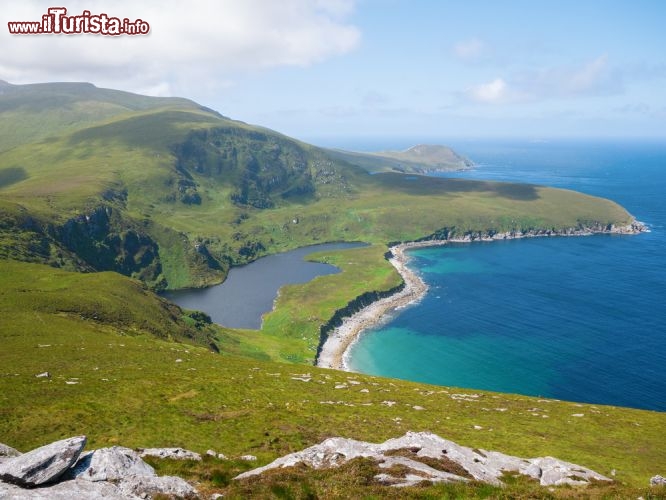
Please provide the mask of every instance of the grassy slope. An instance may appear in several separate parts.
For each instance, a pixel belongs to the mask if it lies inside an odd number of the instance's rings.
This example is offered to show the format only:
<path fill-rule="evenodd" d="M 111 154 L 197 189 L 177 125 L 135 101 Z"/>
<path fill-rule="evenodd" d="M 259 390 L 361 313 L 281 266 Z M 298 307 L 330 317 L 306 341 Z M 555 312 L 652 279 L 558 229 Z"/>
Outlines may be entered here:
<path fill-rule="evenodd" d="M 465 445 L 529 457 L 550 455 L 582 464 L 608 475 L 615 468 L 617 481 L 628 487 L 644 486 L 666 460 L 666 414 L 426 385 L 211 353 L 202 347 L 158 339 L 149 332 L 154 326 L 176 339 L 184 329 L 164 304 L 132 280 L 110 273 L 88 274 L 56 272 L 45 266 L 3 262 L 1 272 L 5 280 L 0 299 L 0 340 L 0 431 L 1 441 L 23 450 L 60 438 L 81 433 L 89 435 L 91 448 L 116 444 L 133 447 L 181 446 L 201 452 L 211 448 L 235 458 L 249 452 L 259 457 L 258 465 L 336 435 L 376 442 L 403 434 L 406 430 L 431 431 Z M 204 489 L 223 488 L 230 476 L 252 466 L 243 462 L 208 460 L 201 466 L 180 465 L 177 472 L 205 479 Z M 323 495 L 331 481 L 338 486 L 337 497 L 368 487 L 351 484 L 359 471 L 347 470 L 334 478 L 311 479 L 313 488 Z M 271 494 L 265 480 L 227 487 L 228 491 L 243 497 L 256 492 Z M 284 472 L 267 481 L 297 489 L 307 476 Z M 72 306 L 62 306 L 60 291 L 66 291 Z M 45 370 L 51 372 L 51 379 L 34 377 Z M 294 378 L 304 375 L 312 378 L 308 383 Z M 373 485 L 376 495 L 384 490 Z M 396 401 L 389 407 L 383 401 Z"/>
<path fill-rule="evenodd" d="M 9 257 L 36 259 L 53 244 L 30 230 L 36 222 L 58 224 L 102 204 L 110 204 L 159 242 L 163 271 L 173 288 L 219 280 L 223 274 L 192 264 L 194 243 L 204 242 L 214 255 L 237 258 L 242 244 L 261 242 L 263 254 L 325 240 L 362 240 L 375 244 L 368 248 L 318 256 L 348 271 L 282 290 L 277 309 L 266 317 L 263 332 L 233 331 L 206 326 L 196 329 L 191 319 L 155 298 L 136 282 L 111 273 L 81 275 L 28 264 L 2 261 L 1 322 L 0 431 L 3 441 L 23 449 L 71 434 L 88 433 L 94 447 L 118 442 L 129 446 L 180 445 L 197 449 L 215 448 L 228 454 L 255 453 L 263 462 L 335 434 L 377 441 L 411 430 L 431 430 L 462 443 L 528 456 L 551 454 L 607 472 L 617 468 L 619 480 L 642 485 L 656 463 L 663 463 L 663 415 L 622 409 L 539 402 L 529 398 L 486 395 L 466 401 L 452 399 L 445 389 L 279 364 L 262 360 L 312 361 L 321 323 L 349 301 L 365 291 L 391 289 L 400 279 L 382 257 L 387 241 L 416 239 L 448 226 L 460 232 L 533 228 L 564 228 L 592 222 L 629 222 L 630 216 L 615 203 L 567 191 L 520 185 L 431 179 L 395 174 L 370 175 L 350 165 L 327 161 L 320 150 L 301 144 L 313 172 L 326 174 L 312 197 L 279 202 L 270 211 L 236 206 L 229 199 L 233 188 L 226 180 L 190 171 L 203 198 L 200 206 L 168 201 L 165 188 L 176 174 L 172 147 L 194 129 L 229 126 L 252 132 L 266 130 L 227 120 L 185 101 L 147 101 L 113 93 L 113 98 L 70 101 L 75 113 L 4 112 L 0 127 L 23 115 L 0 157 L 0 242 Z M 183 342 L 202 343 L 213 334 L 226 354 L 222 358 Z M 335 390 L 334 385 L 352 377 L 372 392 L 360 394 L 356 386 Z M 291 374 L 305 369 L 315 376 L 310 383 L 293 380 Z M 221 464 L 223 475 L 248 467 L 240 463 Z M 50 380 L 33 378 L 46 369 L 54 374 Z M 156 334 L 182 341 L 171 343 L 156 338 Z M 390 408 L 380 404 L 389 399 L 400 403 Z M 34 131 L 37 121 L 46 124 L 43 131 Z M 571 413 L 585 413 L 585 419 L 570 418 Z M 96 116 L 98 106 L 113 108 Z M 426 411 L 414 411 L 413 405 L 425 406 Z"/>
<path fill-rule="evenodd" d="M 159 265 L 151 264 L 166 280 L 171 289 L 222 281 L 229 263 L 241 263 L 264 254 L 324 241 L 365 241 L 374 245 L 371 249 L 358 251 L 349 266 L 343 259 L 338 264 L 353 268 L 355 279 L 340 276 L 315 281 L 303 296 L 285 288 L 277 311 L 266 318 L 263 332 L 237 332 L 238 352 L 279 360 L 312 361 L 320 325 L 335 311 L 363 292 L 390 289 L 399 278 L 383 259 L 386 242 L 419 239 L 446 227 L 458 232 L 542 228 L 560 229 L 593 223 L 629 223 L 630 215 L 615 203 L 569 191 L 525 185 L 431 178 L 393 173 L 371 175 L 357 167 L 329 159 L 326 152 L 271 131 L 226 119 L 187 100 L 150 98 L 78 84 L 12 87 L 0 98 L 2 125 L 8 125 L 7 112 L 20 112 L 28 124 L 36 112 L 44 114 L 50 137 L 33 142 L 36 136 L 17 133 L 22 144 L 0 154 L 0 255 L 15 259 L 55 263 L 65 267 L 91 269 L 77 260 L 76 249 L 59 247 L 52 228 L 87 214 L 98 206 L 111 206 L 120 219 L 116 238 L 123 238 L 131 231 L 143 233 L 159 244 Z M 226 170 L 217 175 L 210 173 L 216 168 L 215 151 L 209 143 L 220 140 L 228 149 L 266 159 L 259 169 L 268 171 L 285 158 L 270 159 L 282 150 L 303 162 L 314 180 L 314 192 L 301 198 L 274 198 L 274 208 L 262 209 L 234 204 L 230 198 L 243 171 Z M 193 147 L 210 148 L 198 156 L 186 157 L 180 167 L 174 152 L 196 130 L 218 130 Z M 196 186 L 201 199 L 199 204 L 184 204 L 176 198 L 180 181 Z M 114 114 L 104 115 L 92 127 L 88 121 L 93 115 L 71 111 L 98 106 L 115 106 Z M 90 253 L 97 247 L 113 252 L 114 242 L 99 240 L 84 248 Z M 200 251 L 201 246 L 222 265 L 212 270 Z M 122 248 L 130 262 L 141 258 L 143 249 L 132 255 L 129 243 Z M 81 222 L 80 238 L 93 229 Z M 70 123 L 59 119 L 62 112 L 69 113 Z M 113 256 L 106 255 L 107 270 Z"/>
<path fill-rule="evenodd" d="M 455 227 L 457 232 L 518 229 L 540 227 L 560 229 L 590 222 L 627 223 L 631 217 L 617 204 L 571 192 L 523 185 L 425 178 L 392 173 L 372 175 L 347 163 L 329 159 L 327 152 L 292 140 L 274 132 L 227 119 L 187 101 L 149 98 L 82 85 L 49 85 L 46 91 L 38 86 L 17 87 L 18 105 L 5 95 L 0 96 L 1 123 L 5 126 L 16 121 L 10 113 L 19 113 L 28 125 L 34 113 L 43 112 L 50 136 L 36 141 L 37 135 L 17 131 L 16 146 L 0 154 L 0 195 L 3 212 L 25 210 L 45 223 L 64 223 L 68 218 L 87 213 L 100 204 L 110 204 L 143 227 L 145 232 L 159 243 L 163 273 L 171 289 L 220 281 L 225 273 L 193 264 L 195 247 L 203 242 L 215 258 L 238 263 L 269 253 L 316 242 L 339 240 L 361 240 L 384 245 L 387 241 L 418 239 L 445 227 Z M 259 169 L 270 172 L 275 166 L 270 154 L 275 148 L 299 153 L 314 181 L 314 192 L 307 197 L 274 198 L 275 207 L 264 210 L 235 204 L 230 200 L 243 172 L 232 171 L 213 174 L 201 168 L 210 154 L 191 158 L 178 170 L 174 150 L 196 129 L 227 129 L 223 136 L 230 148 L 262 149 L 256 156 L 266 158 Z M 60 113 L 91 106 L 115 106 L 114 111 L 91 126 L 89 114 L 72 112 L 70 124 L 59 120 Z M 195 186 L 201 199 L 199 204 L 186 204 L 174 198 L 183 180 Z M 43 109 L 32 101 L 51 103 Z"/>

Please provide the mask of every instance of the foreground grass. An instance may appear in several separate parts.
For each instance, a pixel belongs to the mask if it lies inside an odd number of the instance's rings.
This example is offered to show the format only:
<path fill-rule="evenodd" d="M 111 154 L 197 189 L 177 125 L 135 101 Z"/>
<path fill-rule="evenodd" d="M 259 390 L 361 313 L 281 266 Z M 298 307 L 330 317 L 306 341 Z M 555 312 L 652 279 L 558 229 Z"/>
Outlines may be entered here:
<path fill-rule="evenodd" d="M 587 466 L 609 476 L 614 469 L 617 485 L 605 492 L 633 493 L 661 470 L 666 460 L 666 414 L 598 405 L 589 405 L 427 385 L 214 353 L 195 345 L 159 339 L 140 325 L 158 321 L 169 332 L 178 332 L 178 325 L 163 308 L 137 307 L 131 318 L 117 322 L 99 320 L 144 299 L 146 292 L 129 279 L 108 273 L 83 275 L 66 272 L 49 284 L 51 269 L 44 266 L 3 263 L 3 276 L 11 276 L 0 295 L 0 342 L 0 440 L 23 451 L 70 435 L 87 434 L 92 448 L 117 444 L 131 447 L 182 446 L 202 453 L 211 448 L 232 458 L 228 463 L 210 460 L 183 473 L 192 479 L 201 479 L 204 491 L 227 491 L 232 497 L 263 496 L 306 497 L 308 490 L 321 497 L 363 496 L 367 494 L 385 497 L 393 491 L 368 481 L 370 464 L 352 464 L 340 474 L 285 471 L 257 481 L 230 484 L 229 477 L 251 466 L 233 458 L 249 453 L 258 456 L 257 466 L 335 435 L 377 442 L 412 431 L 430 431 L 467 446 L 488 449 L 526 457 L 550 455 Z M 42 305 L 58 282 L 61 292 L 84 301 L 87 280 L 95 289 L 96 318 Z M 437 487 L 409 493 L 436 496 L 502 496 L 497 490 L 486 487 Z M 534 497 L 531 485 L 518 485 L 516 491 Z M 100 280 L 112 277 L 121 281 L 109 289 Z M 131 283 L 120 293 L 115 293 L 124 282 Z M 50 378 L 34 377 L 48 370 Z M 221 337 L 222 346 L 234 340 Z M 25 273 L 11 266 L 29 267 Z"/>

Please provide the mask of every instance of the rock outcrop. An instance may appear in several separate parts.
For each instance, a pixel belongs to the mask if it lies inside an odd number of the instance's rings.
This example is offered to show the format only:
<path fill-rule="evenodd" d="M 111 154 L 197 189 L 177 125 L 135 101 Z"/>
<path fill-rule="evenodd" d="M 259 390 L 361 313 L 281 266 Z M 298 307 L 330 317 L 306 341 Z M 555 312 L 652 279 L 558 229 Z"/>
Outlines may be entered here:
<path fill-rule="evenodd" d="M 68 500 L 77 498 L 113 500 L 133 500 L 149 498 L 159 494 L 179 498 L 196 498 L 197 492 L 189 483 L 178 477 L 165 476 L 159 477 L 151 466 L 144 462 L 136 451 L 127 448 L 119 447 L 103 448 L 80 455 L 86 441 L 84 435 L 50 444 L 22 455 L 12 457 L 0 464 L 0 498 L 10 498 L 16 500 L 29 499 Z M 0 453 L 19 453 L 11 448 L 0 445 Z M 186 450 L 178 449 L 181 455 L 198 455 Z"/>
<path fill-rule="evenodd" d="M 83 455 L 71 470 L 70 473 L 73 479 L 83 479 L 94 482 L 99 481 L 117 481 L 130 476 L 154 476 L 155 472 L 153 468 L 142 460 L 137 452 L 128 448 L 114 446 L 110 448 L 105 448 L 89 452 Z"/>
<path fill-rule="evenodd" d="M 13 448 L 8 446 L 1 443 L 0 444 L 0 460 L 8 458 L 20 456 L 22 454 L 21 453 Z"/>
<path fill-rule="evenodd" d="M 181 448 L 152 448 L 148 449 L 144 449 L 140 450 L 140 457 L 153 457 L 163 459 L 190 460 L 201 461 L 202 459 L 200 454 Z"/>
<path fill-rule="evenodd" d="M 270 469 L 289 467 L 301 463 L 317 469 L 335 467 L 355 458 L 362 457 L 375 459 L 381 469 L 389 469 L 398 464 L 404 472 L 406 468 L 408 472 L 399 478 L 386 473 L 378 474 L 375 479 L 393 486 L 409 486 L 423 481 L 444 482 L 477 480 L 495 485 L 502 485 L 501 477 L 506 473 L 516 473 L 530 477 L 544 486 L 561 485 L 585 485 L 592 481 L 611 481 L 606 477 L 585 467 L 550 457 L 525 459 L 496 452 L 467 448 L 433 434 L 409 432 L 402 437 L 376 444 L 341 438 L 330 438 L 319 444 L 276 460 L 268 465 L 241 474 L 235 479 L 242 479 L 258 475 Z M 437 460 L 440 466 L 434 469 L 431 459 Z"/>
<path fill-rule="evenodd" d="M 666 486 L 666 478 L 659 475 L 655 475 L 657 476 L 653 476 L 650 480 L 650 485 L 653 486 Z"/>
<path fill-rule="evenodd" d="M 34 487 L 56 481 L 61 476 L 76 462 L 86 443 L 86 436 L 79 436 L 52 443 L 6 461 L 0 465 L 0 480 L 24 487 Z"/>

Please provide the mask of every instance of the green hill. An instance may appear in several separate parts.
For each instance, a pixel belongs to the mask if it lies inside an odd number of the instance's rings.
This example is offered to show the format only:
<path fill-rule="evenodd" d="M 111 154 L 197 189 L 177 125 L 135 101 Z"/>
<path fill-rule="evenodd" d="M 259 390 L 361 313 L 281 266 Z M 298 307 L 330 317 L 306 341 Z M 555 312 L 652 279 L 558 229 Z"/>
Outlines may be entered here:
<path fill-rule="evenodd" d="M 455 235 L 478 231 L 576 227 L 587 224 L 627 223 L 632 218 L 620 207 L 608 201 L 541 187 L 441 179 L 425 181 L 396 174 L 369 175 L 364 169 L 324 149 L 313 147 L 269 130 L 231 120 L 184 99 L 151 98 L 79 84 L 5 85 L 0 98 L 0 122 L 13 146 L 0 153 L 0 253 L 21 260 L 45 262 L 70 269 L 113 270 L 142 279 L 156 288 L 196 286 L 222 281 L 229 266 L 244 263 L 261 255 L 320 241 L 361 239 L 373 243 L 420 238 L 447 228 Z"/>
<path fill-rule="evenodd" d="M 262 463 L 332 435 L 379 441 L 412 430 L 429 430 L 464 444 L 525 456 L 553 455 L 606 472 L 616 468 L 620 491 L 636 496 L 657 463 L 664 463 L 663 414 L 482 393 L 482 403 L 450 397 L 459 391 L 312 368 L 322 326 L 339 310 L 364 293 L 393 289 L 401 279 L 384 258 L 388 243 L 425 238 L 491 234 L 504 231 L 596 229 L 631 223 L 633 217 L 614 202 L 568 191 L 530 185 L 429 178 L 395 171 L 387 158 L 372 157 L 372 168 L 389 172 L 371 175 L 358 157 L 315 147 L 270 130 L 235 121 L 184 99 L 152 98 L 80 84 L 1 85 L 0 90 L 0 312 L 0 435 L 7 444 L 24 449 L 69 435 L 88 433 L 93 447 L 117 443 L 130 446 L 168 445 L 257 455 Z M 343 272 L 285 288 L 261 331 L 230 330 L 210 323 L 204 314 L 182 310 L 152 292 L 222 282 L 231 266 L 243 264 L 266 254 L 326 241 L 366 241 L 369 247 L 312 256 L 340 267 Z M 208 461 L 201 466 L 187 465 L 179 472 L 240 497 L 250 494 L 227 485 L 230 475 L 250 467 L 242 461 Z M 345 470 L 337 496 L 388 495 L 380 486 L 363 484 L 363 470 Z M 277 474 L 254 491 L 267 496 L 309 482 L 302 471 L 294 476 Z M 334 387 L 350 380 L 358 381 L 372 396 L 348 389 L 342 392 Z M 326 477 L 310 485 L 321 496 L 326 496 Z M 400 403 L 396 408 L 381 404 L 387 398 Z M 584 413 L 588 418 L 571 420 L 572 413 Z M 532 491 L 521 484 L 513 492 Z M 447 495 L 435 487 L 429 495 Z M 469 496 L 473 488 L 451 496 Z M 34 377 L 48 370 L 52 378 Z"/>
<path fill-rule="evenodd" d="M 186 99 L 148 97 L 110 89 L 100 89 L 89 83 L 51 83 L 16 85 L 0 80 L 0 152 L 21 144 L 37 141 L 57 134 L 78 129 L 121 114 L 167 106 L 176 106 L 185 109 L 201 109 L 202 107 Z"/>

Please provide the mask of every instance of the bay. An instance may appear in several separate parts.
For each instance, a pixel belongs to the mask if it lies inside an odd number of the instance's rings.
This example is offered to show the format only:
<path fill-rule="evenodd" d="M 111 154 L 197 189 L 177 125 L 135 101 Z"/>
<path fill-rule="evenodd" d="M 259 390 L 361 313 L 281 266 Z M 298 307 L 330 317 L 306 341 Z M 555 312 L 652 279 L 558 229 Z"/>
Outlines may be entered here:
<path fill-rule="evenodd" d="M 446 174 L 453 177 L 524 182 L 572 189 L 616 200 L 651 228 L 651 232 L 633 236 L 600 236 L 565 238 L 544 238 L 485 243 L 458 244 L 410 251 L 411 265 L 432 288 L 420 303 L 398 312 L 377 328 L 367 331 L 351 350 L 349 363 L 352 369 L 361 372 L 444 385 L 547 397 L 568 400 L 666 411 L 666 266 L 664 262 L 666 213 L 666 144 L 640 141 L 466 142 L 451 145 L 477 163 L 476 170 Z"/>

